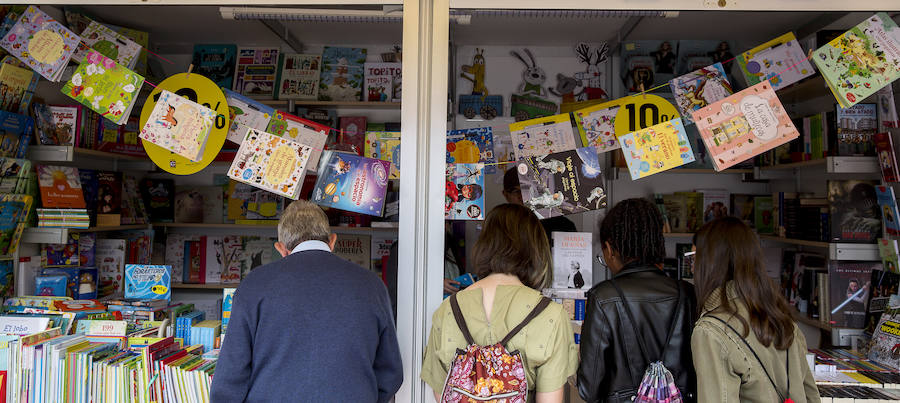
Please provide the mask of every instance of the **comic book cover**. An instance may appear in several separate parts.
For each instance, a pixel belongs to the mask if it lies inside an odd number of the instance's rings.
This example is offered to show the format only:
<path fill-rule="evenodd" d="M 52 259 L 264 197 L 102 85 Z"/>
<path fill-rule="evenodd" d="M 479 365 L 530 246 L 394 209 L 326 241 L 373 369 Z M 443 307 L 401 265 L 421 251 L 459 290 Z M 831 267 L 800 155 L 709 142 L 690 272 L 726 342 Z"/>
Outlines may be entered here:
<path fill-rule="evenodd" d="M 484 220 L 484 164 L 476 163 L 448 163 L 446 169 L 445 220 Z"/>

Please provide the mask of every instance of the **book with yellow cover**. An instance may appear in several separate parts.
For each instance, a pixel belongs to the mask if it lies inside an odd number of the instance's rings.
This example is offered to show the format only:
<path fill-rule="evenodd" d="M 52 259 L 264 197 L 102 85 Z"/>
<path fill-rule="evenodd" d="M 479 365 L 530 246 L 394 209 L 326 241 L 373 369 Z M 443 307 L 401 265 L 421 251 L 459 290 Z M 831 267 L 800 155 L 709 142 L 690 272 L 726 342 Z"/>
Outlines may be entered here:
<path fill-rule="evenodd" d="M 513 146 L 517 159 L 574 150 L 578 148 L 569 113 L 532 119 L 514 123 L 509 125 Z"/>
<path fill-rule="evenodd" d="M 695 158 L 683 124 L 681 118 L 677 118 L 622 136 L 619 139 L 631 177 L 634 180 L 648 176 L 692 162 Z"/>
<path fill-rule="evenodd" d="M 808 59 L 806 54 L 798 42 L 793 32 L 787 33 L 739 54 L 736 58 L 741 71 L 750 86 L 757 84 L 764 81 L 769 81 L 774 89 L 778 90 L 815 74 L 815 70 Z"/>
<path fill-rule="evenodd" d="M 573 111 L 583 147 L 593 147 L 600 153 L 619 149 L 620 145 L 617 139 L 615 131 L 615 119 L 620 107 L 620 102 L 614 101 L 590 106 Z"/>

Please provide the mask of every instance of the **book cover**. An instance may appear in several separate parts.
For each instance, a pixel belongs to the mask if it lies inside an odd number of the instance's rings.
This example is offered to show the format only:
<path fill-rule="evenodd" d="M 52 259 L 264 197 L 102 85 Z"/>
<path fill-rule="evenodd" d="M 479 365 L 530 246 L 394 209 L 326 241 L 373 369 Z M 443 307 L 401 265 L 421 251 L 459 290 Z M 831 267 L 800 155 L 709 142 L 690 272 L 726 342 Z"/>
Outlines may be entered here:
<path fill-rule="evenodd" d="M 32 205 L 32 197 L 28 195 L 16 194 L 4 194 L 0 196 L 0 255 L 13 255 L 17 250 L 26 222 L 26 218 Z"/>
<path fill-rule="evenodd" d="M 234 80 L 232 88 L 237 93 L 253 98 L 274 99 L 278 67 L 279 48 L 242 47 L 237 50 L 237 57 Z"/>
<path fill-rule="evenodd" d="M 313 100 L 317 100 L 319 88 L 319 81 L 321 69 L 321 55 L 305 54 L 282 54 L 278 99 Z"/>
<path fill-rule="evenodd" d="M 334 109 L 307 107 L 301 107 L 299 106 L 294 109 L 297 116 L 306 120 L 318 124 L 322 127 L 327 128 L 338 127 L 338 120 L 337 111 Z"/>
<path fill-rule="evenodd" d="M 195 240 L 199 240 L 199 235 L 186 234 L 180 233 L 170 233 L 166 235 L 165 254 L 165 264 L 172 267 L 172 275 L 173 283 L 179 283 L 183 282 L 185 265 L 184 266 L 185 258 L 185 245 L 186 241 Z"/>
<path fill-rule="evenodd" d="M 589 290 L 593 285 L 593 278 L 592 271 L 593 265 L 592 244 L 592 234 L 588 232 L 552 232 L 553 246 L 552 250 L 553 268 L 553 278 L 552 287 Z"/>
<path fill-rule="evenodd" d="M 201 265 L 201 283 L 210 284 L 217 284 L 221 283 L 222 275 L 224 267 L 224 236 L 202 236 L 199 240 Z"/>
<path fill-rule="evenodd" d="M 691 113 L 719 100 L 724 99 L 733 94 L 733 89 L 727 78 L 726 73 L 721 63 L 715 63 L 671 80 L 669 86 L 675 99 L 675 103 L 684 120 L 684 124 L 693 124 Z"/>
<path fill-rule="evenodd" d="M 2 63 L 0 66 L 0 110 L 4 110 L 14 112 L 18 112 L 32 81 L 35 74 L 30 70 L 11 63 Z"/>
<path fill-rule="evenodd" d="M 731 196 L 728 190 L 718 189 L 714 189 L 710 190 L 697 190 L 697 192 L 702 194 L 703 202 L 703 223 L 706 223 L 715 219 L 730 216 L 729 206 L 730 204 Z"/>
<path fill-rule="evenodd" d="M 577 145 L 569 114 L 561 114 L 517 122 L 509 125 L 510 132 L 517 159 L 573 150 L 577 149 Z"/>
<path fill-rule="evenodd" d="M 96 249 L 96 233 L 74 233 L 78 235 L 78 249 L 80 266 L 85 267 L 95 267 L 96 263 L 95 259 Z"/>
<path fill-rule="evenodd" d="M 64 166 L 37 165 L 37 172 L 42 204 L 46 208 L 86 208 L 86 204 L 82 193 L 80 179 L 77 168 Z"/>
<path fill-rule="evenodd" d="M 121 224 L 146 224 L 148 221 L 148 216 L 146 208 L 140 195 L 135 177 L 130 175 L 125 175 L 123 183 L 123 193 L 121 213 Z"/>
<path fill-rule="evenodd" d="M 680 118 L 676 118 L 620 137 L 619 140 L 632 180 L 638 179 L 677 167 L 695 161 L 694 155 L 684 127 Z"/>
<path fill-rule="evenodd" d="M 326 145 L 326 149 L 348 152 L 352 152 L 358 155 L 364 155 L 366 134 L 366 126 L 367 118 L 363 116 L 342 116 L 339 121 L 340 131 L 338 135 L 338 141 L 331 144 Z"/>
<path fill-rule="evenodd" d="M 739 54 L 736 59 L 739 67 L 747 81 L 749 87 L 767 80 L 776 91 L 815 74 L 815 70 L 806 55 L 792 31 L 787 33 Z"/>
<path fill-rule="evenodd" d="M 238 284 L 241 279 L 242 267 L 241 269 L 242 254 L 244 251 L 242 237 L 235 235 L 232 235 L 223 237 L 223 267 L 220 282 L 224 284 Z"/>
<path fill-rule="evenodd" d="M 226 334 L 227 326 L 230 319 L 232 309 L 233 305 L 233 298 L 237 288 L 223 288 L 222 311 L 222 317 L 221 321 L 222 329 L 222 335 Z"/>
<path fill-rule="evenodd" d="M 398 62 L 374 62 L 364 64 L 365 73 L 364 74 L 365 81 L 364 86 L 365 101 L 372 102 L 400 102 L 402 89 L 402 65 Z"/>
<path fill-rule="evenodd" d="M 881 236 L 882 224 L 876 189 L 878 181 L 854 180 L 828 180 L 827 184 L 831 223 L 831 242 L 873 243 Z"/>
<path fill-rule="evenodd" d="M 878 155 L 878 159 L 882 174 L 882 180 L 885 182 L 900 182 L 900 170 L 898 170 L 897 162 L 892 139 L 891 133 L 887 132 L 875 134 L 874 139 L 876 151 Z"/>
<path fill-rule="evenodd" d="M 333 253 L 341 258 L 364 268 L 370 271 L 371 255 L 371 235 L 338 234 Z"/>
<path fill-rule="evenodd" d="M 836 105 L 836 124 L 837 134 L 834 147 L 837 156 L 852 156 L 859 155 L 872 156 L 876 155 L 876 150 L 874 138 L 877 132 L 877 104 L 861 103 L 848 108 L 842 108 Z"/>
<path fill-rule="evenodd" d="M 98 187 L 97 188 L 97 214 L 113 214 L 117 215 L 121 213 L 121 202 L 123 186 L 122 172 L 98 171 L 97 176 Z"/>
<path fill-rule="evenodd" d="M 581 139 L 581 147 L 593 147 L 600 153 L 619 149 L 620 145 L 617 139 L 615 131 L 615 118 L 619 110 L 619 105 L 611 105 L 608 103 L 603 103 L 576 110 L 573 112 Z"/>
<path fill-rule="evenodd" d="M 754 215 L 754 227 L 759 234 L 774 234 L 776 225 L 773 209 L 773 200 L 771 196 L 757 196 L 753 198 L 754 205 L 753 209 Z"/>
<path fill-rule="evenodd" d="M 25 158 L 28 145 L 30 144 L 34 126 L 34 120 L 29 116 L 2 111 L 0 111 L 0 133 L 6 132 L 0 139 L 0 157 Z"/>
<path fill-rule="evenodd" d="M 274 243 L 278 240 L 274 238 L 264 238 L 252 236 L 246 236 L 242 238 L 243 248 L 241 259 L 242 278 L 244 278 L 249 274 L 251 270 L 263 265 L 273 262 L 281 258 L 281 256 L 274 247 Z"/>
<path fill-rule="evenodd" d="M 171 296 L 172 267 L 164 265 L 153 265 L 127 264 L 125 267 L 125 298 L 146 299 L 156 299 L 169 300 Z"/>
<path fill-rule="evenodd" d="M 844 108 L 850 107 L 871 95 L 900 77 L 900 42 L 897 25 L 888 14 L 881 12 L 876 14 L 814 51 L 812 58 L 838 102 Z"/>
<path fill-rule="evenodd" d="M 82 60 L 88 52 L 92 49 L 113 60 L 129 69 L 134 69 L 143 47 L 126 36 L 115 31 L 106 26 L 95 21 L 92 21 L 81 34 L 81 40 L 76 51 L 72 57 L 76 61 Z"/>
<path fill-rule="evenodd" d="M 900 248 L 898 248 L 898 241 L 894 239 L 879 238 L 877 242 L 879 250 L 879 254 L 882 261 L 883 268 L 887 271 L 900 274 L 900 254 Z"/>
<path fill-rule="evenodd" d="M 900 345 L 900 307 L 896 306 L 887 306 L 875 327 L 869 347 L 867 357 L 871 360 L 880 364 L 886 365 L 895 370 L 900 370 L 900 356 L 896 352 L 897 345 Z"/>
<path fill-rule="evenodd" d="M 494 150 L 493 131 L 491 127 L 454 130 L 448 131 L 447 137 L 446 156 L 446 160 L 447 164 L 464 164 L 481 163 L 486 165 L 485 170 L 489 173 L 496 170 L 495 166 L 497 161 L 494 155 Z"/>
<path fill-rule="evenodd" d="M 192 62 L 194 66 L 193 72 L 197 73 L 213 81 L 218 87 L 231 88 L 233 83 L 236 63 L 237 46 L 225 44 L 219 45 L 212 45 L 196 44 L 193 49 Z"/>
<path fill-rule="evenodd" d="M 81 38 L 35 6 L 28 6 L 16 24 L 0 38 L 0 47 L 18 58 L 49 81 L 54 82 L 59 81 L 64 69 L 75 51 Z"/>
<path fill-rule="evenodd" d="M 685 205 L 685 210 L 684 215 L 687 221 L 687 226 L 688 232 L 695 232 L 699 230 L 703 223 L 703 206 L 704 198 L 702 194 L 698 192 L 676 192 L 675 195 L 684 195 Z"/>
<path fill-rule="evenodd" d="M 372 158 L 390 162 L 390 172 L 389 179 L 399 179 L 400 171 L 400 149 L 401 145 L 400 132 L 380 131 L 367 131 L 365 143 L 365 156 Z"/>
<path fill-rule="evenodd" d="M 202 283 L 205 278 L 204 267 L 202 263 L 204 257 L 201 253 L 201 244 L 206 243 L 200 240 L 189 240 L 184 242 L 184 257 L 183 282 L 186 283 L 197 284 Z"/>
<path fill-rule="evenodd" d="M 275 109 L 231 90 L 222 87 L 230 112 L 229 120 L 231 124 L 226 139 L 239 145 L 243 140 L 244 136 L 247 132 L 247 128 L 252 128 L 258 130 L 266 130 L 271 120 L 275 115 Z"/>
<path fill-rule="evenodd" d="M 202 158 L 205 147 L 217 113 L 211 109 L 196 103 L 186 98 L 177 95 L 166 90 L 162 90 L 156 103 L 144 126 L 140 132 L 140 138 L 145 141 L 156 145 L 198 163 Z"/>
<path fill-rule="evenodd" d="M 80 265 L 79 242 L 79 233 L 69 233 L 66 244 L 43 244 L 41 251 L 41 263 L 42 267 L 77 267 Z"/>
<path fill-rule="evenodd" d="M 516 165 L 524 204 L 535 212 L 540 219 L 594 210 L 606 207 L 607 201 L 602 173 L 597 154 L 593 147 L 585 147 L 575 150 L 525 158 Z"/>
<path fill-rule="evenodd" d="M 877 186 L 875 187 L 878 204 L 880 208 L 881 216 L 884 223 L 887 234 L 893 236 L 900 236 L 900 213 L 898 213 L 898 208 L 893 187 L 887 186 Z"/>
<path fill-rule="evenodd" d="M 364 66 L 367 56 L 367 50 L 362 48 L 350 48 L 326 46 L 323 50 L 322 59 L 322 69 L 320 79 L 318 99 L 322 101 L 361 101 L 364 77 Z"/>
<path fill-rule="evenodd" d="M 870 294 L 866 312 L 865 327 L 866 331 L 871 334 L 874 333 L 875 328 L 879 319 L 887 308 L 892 295 L 896 295 L 900 286 L 900 274 L 886 270 L 878 269 L 872 271 L 870 281 L 871 285 L 870 290 Z"/>
<path fill-rule="evenodd" d="M 99 198 L 98 194 L 99 188 L 98 171 L 90 169 L 79 169 L 79 177 L 82 187 L 82 192 L 86 205 L 86 209 L 90 219 L 91 226 L 97 226 L 96 219 Z"/>
<path fill-rule="evenodd" d="M 80 60 L 80 64 L 71 78 L 62 88 L 62 93 L 70 97 L 118 125 L 124 124 L 130 115 L 144 80 L 142 76 L 132 71 L 94 50 L 89 50 L 84 59 Z"/>
<path fill-rule="evenodd" d="M 35 278 L 35 290 L 37 295 L 42 296 L 58 296 L 67 297 L 67 276 L 63 275 L 40 275 Z"/>
<path fill-rule="evenodd" d="M 484 220 L 484 164 L 458 163 L 447 163 L 446 168 L 445 213 L 445 220 Z"/>
<path fill-rule="evenodd" d="M 140 184 L 140 189 L 144 204 L 148 211 L 151 222 L 173 222 L 174 218 L 175 194 L 175 184 L 173 179 L 162 179 L 144 178 Z"/>
<path fill-rule="evenodd" d="M 372 267 L 373 271 L 380 273 L 390 254 L 391 249 L 397 240 L 397 235 L 383 232 L 373 232 L 372 236 L 371 257 Z"/>
<path fill-rule="evenodd" d="M 310 148 L 308 157 L 307 170 L 311 172 L 316 172 L 318 162 L 327 140 L 328 134 L 332 129 L 317 124 L 287 113 L 277 111 L 273 118 L 272 118 L 266 131 L 271 134 L 289 139 L 293 141 L 304 145 Z"/>
<path fill-rule="evenodd" d="M 729 97 L 718 101 L 692 113 L 693 119 L 713 160 L 716 170 L 720 171 L 779 146 L 799 137 L 799 133 L 769 83 L 765 81 L 748 88 Z"/>
<path fill-rule="evenodd" d="M 694 256 L 693 252 L 694 245 L 690 243 L 677 243 L 675 249 L 678 273 L 680 279 L 693 279 Z"/>
<path fill-rule="evenodd" d="M 231 180 L 226 190 L 227 200 L 227 213 L 226 218 L 231 221 L 240 222 L 244 221 L 276 223 L 282 212 L 284 207 L 284 197 L 274 194 L 262 189 L 258 189 L 250 185 Z"/>
<path fill-rule="evenodd" d="M 296 200 L 302 184 L 306 166 L 312 150 L 310 146 L 298 143 L 289 139 L 253 129 L 248 129 L 248 133 L 240 147 L 228 172 L 228 176 L 233 179 Z"/>
<path fill-rule="evenodd" d="M 126 245 L 127 241 L 123 239 L 98 239 L 96 243 L 96 261 L 99 274 L 99 289 L 98 296 L 102 298 L 112 294 L 124 291 L 124 273 Z"/>
<path fill-rule="evenodd" d="M 324 152 L 320 162 L 319 171 L 312 194 L 312 201 L 318 205 L 375 216 L 381 216 L 383 212 L 388 182 L 389 163 L 385 161 L 363 157 L 354 154 L 340 153 L 329 150 Z"/>
<path fill-rule="evenodd" d="M 41 144 L 58 145 L 75 145 L 75 139 L 80 135 L 81 121 L 81 111 L 82 107 L 80 105 L 66 106 L 56 106 L 50 105 L 49 109 L 51 116 L 51 129 L 49 134 L 52 133 L 53 137 L 47 144 L 42 140 Z"/>
<path fill-rule="evenodd" d="M 831 314 L 831 321 L 833 326 L 841 328 L 850 328 L 861 329 L 865 327 L 865 321 L 866 309 L 870 294 L 871 282 L 870 282 L 872 271 L 881 269 L 881 263 L 869 262 L 859 262 L 839 261 L 831 260 L 828 264 L 830 288 L 829 286 L 830 295 L 829 310 Z"/>
<path fill-rule="evenodd" d="M 174 204 L 175 208 L 174 219 L 176 223 L 199 223 L 203 222 L 204 212 L 204 195 L 194 187 L 175 187 Z"/>

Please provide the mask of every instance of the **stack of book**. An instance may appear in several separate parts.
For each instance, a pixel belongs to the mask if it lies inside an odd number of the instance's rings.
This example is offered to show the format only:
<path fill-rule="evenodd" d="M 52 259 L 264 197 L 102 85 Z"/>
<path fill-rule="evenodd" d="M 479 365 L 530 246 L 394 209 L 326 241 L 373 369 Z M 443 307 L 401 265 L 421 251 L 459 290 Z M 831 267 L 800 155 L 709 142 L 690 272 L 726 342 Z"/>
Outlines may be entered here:
<path fill-rule="evenodd" d="M 113 313 L 118 312 L 123 320 L 127 321 L 129 325 L 129 329 L 138 329 L 143 327 L 144 322 L 149 321 L 160 321 L 166 318 L 169 305 L 169 300 L 134 299 L 120 298 L 106 301 L 108 310 Z"/>
<path fill-rule="evenodd" d="M 90 224 L 90 218 L 86 209 L 70 209 L 48 208 L 39 208 L 37 211 L 39 227 L 66 228 L 89 228 Z"/>
<path fill-rule="evenodd" d="M 191 340 L 191 330 L 194 324 L 204 321 L 206 316 L 205 312 L 201 311 L 192 311 L 177 317 L 175 321 L 175 337 L 184 340 Z"/>
<path fill-rule="evenodd" d="M 195 325 L 191 326 L 189 344 L 192 345 L 201 345 L 204 347 L 204 351 L 211 351 L 216 348 L 218 348 L 218 344 L 222 323 L 220 320 L 205 320 Z"/>

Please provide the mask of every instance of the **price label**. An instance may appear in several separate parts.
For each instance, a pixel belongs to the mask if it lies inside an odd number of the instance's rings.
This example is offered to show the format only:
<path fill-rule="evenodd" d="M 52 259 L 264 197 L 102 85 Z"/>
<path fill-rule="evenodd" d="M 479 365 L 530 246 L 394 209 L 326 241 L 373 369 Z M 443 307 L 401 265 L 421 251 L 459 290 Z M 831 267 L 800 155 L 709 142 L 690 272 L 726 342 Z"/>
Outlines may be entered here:
<path fill-rule="evenodd" d="M 615 118 L 615 132 L 617 136 L 622 136 L 681 116 L 673 105 L 665 99 L 659 96 L 650 94 L 641 94 L 623 98 L 617 101 L 620 107 Z"/>
<path fill-rule="evenodd" d="M 152 161 L 163 170 L 178 175 L 188 175 L 196 173 L 208 166 L 216 157 L 224 144 L 229 126 L 229 110 L 224 94 L 214 82 L 199 74 L 192 74 L 182 73 L 168 77 L 153 90 L 142 108 L 140 119 L 140 128 L 145 125 L 156 104 L 162 90 L 167 90 L 213 110 L 217 113 L 204 150 L 201 161 L 195 162 L 149 142 L 142 141 L 143 147 Z"/>

